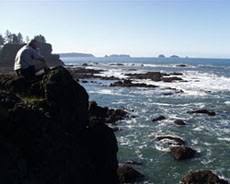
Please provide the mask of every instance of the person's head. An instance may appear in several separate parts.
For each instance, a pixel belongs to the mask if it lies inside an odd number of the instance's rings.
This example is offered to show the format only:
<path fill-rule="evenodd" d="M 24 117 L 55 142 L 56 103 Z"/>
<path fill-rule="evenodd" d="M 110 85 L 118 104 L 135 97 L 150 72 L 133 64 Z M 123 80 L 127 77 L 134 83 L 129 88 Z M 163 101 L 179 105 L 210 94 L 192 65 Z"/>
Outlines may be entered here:
<path fill-rule="evenodd" d="M 38 47 L 38 41 L 35 39 L 33 39 L 29 41 L 28 44 L 28 45 L 34 49 L 37 49 Z"/>

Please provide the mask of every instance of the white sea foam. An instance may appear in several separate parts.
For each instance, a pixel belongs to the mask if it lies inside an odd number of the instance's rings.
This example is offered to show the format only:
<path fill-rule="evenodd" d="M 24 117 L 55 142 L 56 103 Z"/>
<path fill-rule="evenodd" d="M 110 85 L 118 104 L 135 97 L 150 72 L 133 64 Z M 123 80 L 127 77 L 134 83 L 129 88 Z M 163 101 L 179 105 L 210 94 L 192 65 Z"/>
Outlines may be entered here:
<path fill-rule="evenodd" d="M 226 105 L 230 105 L 230 101 L 226 101 L 224 102 Z"/>
<path fill-rule="evenodd" d="M 230 138 L 228 137 L 222 137 L 220 138 L 216 138 L 219 140 L 223 141 L 230 142 Z"/>
<path fill-rule="evenodd" d="M 147 84 L 150 85 L 155 85 L 166 88 L 175 88 L 178 90 L 183 90 L 185 95 L 198 96 L 203 96 L 209 94 L 209 92 L 230 91 L 230 78 L 229 78 L 222 76 L 218 76 L 214 74 L 205 73 L 201 73 L 196 71 L 186 71 L 182 77 L 186 82 L 174 82 L 170 83 L 159 81 L 161 82 L 156 82 L 149 80 L 137 80 L 138 82 L 142 82 Z M 230 102 L 227 102 L 227 104 L 230 104 Z"/>

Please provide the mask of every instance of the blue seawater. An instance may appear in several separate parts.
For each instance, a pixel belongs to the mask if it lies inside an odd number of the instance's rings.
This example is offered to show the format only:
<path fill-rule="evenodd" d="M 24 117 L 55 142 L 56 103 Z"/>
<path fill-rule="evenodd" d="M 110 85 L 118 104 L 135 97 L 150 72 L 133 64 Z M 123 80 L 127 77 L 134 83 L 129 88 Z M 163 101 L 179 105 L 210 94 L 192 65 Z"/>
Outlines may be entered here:
<path fill-rule="evenodd" d="M 105 70 L 102 75 L 125 78 L 125 73 L 132 73 L 152 71 L 169 72 L 183 72 L 182 78 L 188 82 L 177 82 L 169 83 L 146 81 L 136 81 L 143 82 L 160 86 L 160 88 L 153 89 L 149 88 L 130 88 L 108 87 L 112 81 L 96 81 L 99 83 L 86 83 L 82 84 L 87 90 L 90 96 L 90 100 L 95 100 L 99 105 L 114 108 L 126 108 L 134 118 L 123 120 L 116 125 L 122 130 L 116 133 L 119 145 L 119 150 L 118 157 L 120 162 L 128 160 L 135 160 L 143 163 L 141 166 L 133 166 L 146 176 L 145 180 L 139 183 L 166 184 L 175 184 L 179 182 L 183 175 L 193 170 L 209 169 L 213 170 L 226 178 L 230 178 L 230 91 L 230 60 L 226 59 L 206 59 L 178 58 L 163 59 L 157 58 L 62 58 L 65 63 L 74 67 L 78 67 L 85 63 L 90 64 L 86 68 L 101 69 Z M 162 145 L 157 144 L 154 138 L 158 135 L 169 135 L 179 136 L 184 139 L 188 145 L 198 151 L 197 157 L 184 161 L 176 161 L 167 151 Z M 216 112 L 217 116 L 200 115 L 188 114 L 187 111 L 203 108 Z M 169 87 L 185 91 L 181 94 L 163 95 L 167 90 L 170 91 Z M 167 119 L 163 121 L 153 123 L 151 119 L 160 115 L 164 115 Z M 183 119 L 187 126 L 177 126 L 172 122 L 176 119 Z M 187 67 L 181 67 L 180 64 L 185 64 Z"/>

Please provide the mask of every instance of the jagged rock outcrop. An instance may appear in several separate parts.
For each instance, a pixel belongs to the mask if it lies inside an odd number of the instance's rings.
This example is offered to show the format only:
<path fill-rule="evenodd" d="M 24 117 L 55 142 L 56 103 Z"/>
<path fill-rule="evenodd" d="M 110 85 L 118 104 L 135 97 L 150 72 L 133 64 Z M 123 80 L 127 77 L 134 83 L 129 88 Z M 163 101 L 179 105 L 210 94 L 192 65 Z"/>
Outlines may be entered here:
<path fill-rule="evenodd" d="M 120 164 L 118 170 L 117 170 L 120 182 L 123 183 L 134 183 L 138 181 L 143 179 L 144 177 L 145 176 L 138 171 L 134 169 L 134 168 L 127 164 Z"/>
<path fill-rule="evenodd" d="M 153 81 L 157 82 L 161 81 L 166 82 L 183 81 L 184 83 L 184 80 L 182 78 L 178 77 L 175 76 L 182 75 L 184 74 L 180 73 L 169 73 L 153 72 L 148 72 L 146 73 L 139 73 L 129 74 L 125 74 L 131 79 L 149 79 Z"/>
<path fill-rule="evenodd" d="M 195 156 L 196 152 L 195 150 L 189 147 L 185 146 L 172 146 L 174 147 L 170 147 L 171 155 L 177 160 L 183 160 L 193 158 Z"/>
<path fill-rule="evenodd" d="M 223 179 L 222 179 L 212 172 L 213 171 L 207 170 L 202 170 L 204 171 L 199 171 L 191 172 L 182 178 L 181 183 L 182 184 L 229 184 L 229 182 Z"/>
<path fill-rule="evenodd" d="M 103 122 L 109 124 L 115 124 L 115 122 L 126 118 L 128 116 L 128 112 L 122 109 L 109 109 L 108 107 L 104 107 L 98 106 L 98 105 L 95 101 L 91 101 L 89 104 L 89 109 L 90 125 L 99 122 Z"/>
<path fill-rule="evenodd" d="M 5 67 L 13 68 L 14 64 L 14 60 L 17 52 L 20 48 L 24 46 L 24 44 L 5 44 L 0 53 L 0 66 Z M 40 43 L 39 46 L 40 52 L 45 58 L 49 66 L 61 66 L 65 64 L 60 60 L 60 59 L 59 55 L 55 54 L 52 54 L 52 45 L 48 43 Z"/>
<path fill-rule="evenodd" d="M 88 94 L 82 86 L 75 82 L 69 72 L 61 66 L 50 71 L 39 79 L 32 81 L 27 81 L 23 78 L 19 78 L 9 75 L 0 75 L 0 150 L 1 171 L 0 176 L 0 183 L 25 183 L 48 184 L 67 184 L 78 183 L 85 184 L 100 183 L 105 184 L 109 183 L 114 184 L 118 183 L 117 171 L 118 165 L 116 154 L 118 150 L 117 141 L 112 129 L 107 126 L 103 122 L 95 123 L 89 126 L 88 99 Z"/>

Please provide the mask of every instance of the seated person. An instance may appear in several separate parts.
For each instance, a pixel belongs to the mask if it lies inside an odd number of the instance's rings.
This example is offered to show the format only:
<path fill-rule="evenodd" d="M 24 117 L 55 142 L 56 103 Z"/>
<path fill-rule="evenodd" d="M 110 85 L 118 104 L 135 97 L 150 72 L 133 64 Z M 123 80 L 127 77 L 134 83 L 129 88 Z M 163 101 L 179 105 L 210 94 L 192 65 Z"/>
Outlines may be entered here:
<path fill-rule="evenodd" d="M 36 72 L 37 72 L 43 69 L 46 71 L 49 70 L 49 69 L 43 56 L 41 56 L 38 50 L 38 41 L 37 41 L 34 39 L 33 39 L 26 45 L 21 48 L 17 53 L 15 59 L 14 69 L 16 72 L 18 76 L 22 76 L 28 79 L 33 79 L 35 76 Z"/>

